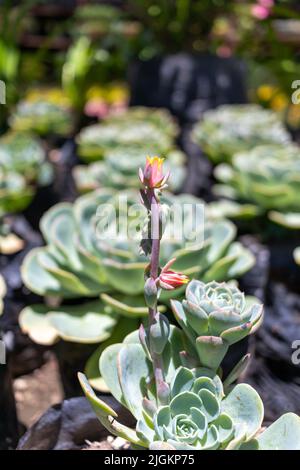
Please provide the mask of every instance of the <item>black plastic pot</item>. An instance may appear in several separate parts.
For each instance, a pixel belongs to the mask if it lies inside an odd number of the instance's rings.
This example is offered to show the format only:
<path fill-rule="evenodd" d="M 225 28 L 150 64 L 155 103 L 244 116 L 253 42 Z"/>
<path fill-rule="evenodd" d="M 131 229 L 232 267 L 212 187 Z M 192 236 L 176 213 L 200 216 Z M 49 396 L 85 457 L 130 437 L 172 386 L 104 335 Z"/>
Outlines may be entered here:
<path fill-rule="evenodd" d="M 255 256 L 255 264 L 252 269 L 243 275 L 239 281 L 239 285 L 242 291 L 247 295 L 251 295 L 257 297 L 261 302 L 265 302 L 266 291 L 269 279 L 270 263 L 270 255 L 269 248 L 261 243 L 257 237 L 250 235 L 244 235 L 239 237 L 239 241 Z"/>
<path fill-rule="evenodd" d="M 131 90 L 131 105 L 136 106 L 163 107 L 169 109 L 178 119 L 181 125 L 192 124 L 201 118 L 204 111 L 226 103 L 243 103 L 247 101 L 245 82 L 245 67 L 241 62 L 233 58 L 223 58 L 210 54 L 204 54 L 194 55 L 186 53 L 180 53 L 159 57 L 146 61 L 136 61 L 129 66 L 129 82 Z"/>
<path fill-rule="evenodd" d="M 252 384 L 259 392 L 265 402 L 266 416 L 267 421 L 275 421 L 283 412 L 290 411 L 300 414 L 300 364 L 294 363 L 292 356 L 295 351 L 295 342 L 300 340 L 300 324 L 299 320 L 300 304 L 300 296 L 290 291 L 282 284 L 271 283 L 268 287 L 266 294 L 266 300 L 264 320 L 263 324 L 251 339 L 252 347 L 255 357 L 246 375 L 246 381 Z"/>
<path fill-rule="evenodd" d="M 254 267 L 239 280 L 239 287 L 245 294 L 257 297 L 261 302 L 265 302 L 269 271 L 269 253 L 268 248 L 263 245 L 254 236 L 243 236 L 239 239 L 244 246 L 250 250 L 255 257 L 256 261 Z M 249 337 L 246 338 L 230 347 L 227 355 L 222 363 L 222 367 L 225 378 L 242 357 L 250 351 Z"/>
<path fill-rule="evenodd" d="M 77 376 L 78 371 L 83 371 L 87 361 L 98 346 L 98 344 L 82 344 L 63 341 L 59 341 L 54 347 L 54 351 L 56 355 L 59 367 L 60 377 L 64 392 L 65 398 L 71 398 L 82 394 L 82 390 L 79 383 Z"/>
<path fill-rule="evenodd" d="M 182 191 L 202 197 L 207 200 L 211 198 L 211 180 L 212 166 L 208 159 L 192 141 L 190 135 L 193 125 L 202 118 L 204 112 L 223 104 L 245 103 L 247 99 L 245 83 L 245 68 L 243 64 L 234 58 L 226 59 L 210 54 L 193 55 L 186 52 L 159 57 L 146 61 L 137 60 L 129 66 L 129 81 L 131 92 L 131 106 L 163 107 L 169 110 L 177 119 L 181 127 L 181 131 L 178 141 L 179 145 L 188 157 L 188 175 Z"/>
<path fill-rule="evenodd" d="M 63 401 L 61 404 L 51 407 L 24 435 L 20 440 L 17 449 L 20 450 L 79 450 L 86 446 L 86 440 L 93 441 L 99 441 L 106 438 L 109 433 L 100 423 L 85 397 L 80 397 Z M 113 398 L 109 396 L 104 397 L 105 402 L 117 412 L 119 421 L 129 426 L 134 426 L 134 421 L 131 415 Z"/>
<path fill-rule="evenodd" d="M 288 288 L 297 293 L 300 294 L 300 267 L 296 264 L 293 253 L 295 249 L 300 245 L 300 233 L 297 238 L 296 236 L 277 240 L 271 240 L 269 244 L 270 254 L 270 278 L 272 281 L 284 283 Z"/>
<path fill-rule="evenodd" d="M 7 289 L 7 294 L 5 298 L 4 311 L 0 318 L 0 328 L 10 339 L 11 372 L 14 377 L 28 373 L 43 364 L 45 348 L 36 345 L 25 335 L 21 332 L 18 321 L 19 313 L 21 309 L 31 303 L 35 303 L 39 301 L 39 297 L 29 292 L 23 285 L 20 270 L 21 265 L 26 255 L 31 249 L 41 245 L 42 240 L 38 233 L 34 231 L 30 225 L 21 214 L 17 216 L 6 217 L 5 220 L 9 227 L 11 232 L 15 234 L 24 241 L 24 248 L 20 251 L 11 255 L 0 255 L 0 269 L 6 283 Z"/>

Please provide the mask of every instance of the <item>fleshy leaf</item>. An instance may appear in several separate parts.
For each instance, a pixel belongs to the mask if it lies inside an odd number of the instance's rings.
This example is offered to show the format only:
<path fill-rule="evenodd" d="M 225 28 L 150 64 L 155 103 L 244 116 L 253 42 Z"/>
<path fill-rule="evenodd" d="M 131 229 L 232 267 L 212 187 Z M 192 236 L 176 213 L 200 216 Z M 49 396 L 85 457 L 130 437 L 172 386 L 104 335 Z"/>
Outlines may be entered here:
<path fill-rule="evenodd" d="M 237 384 L 229 394 L 222 402 L 222 406 L 221 411 L 229 415 L 235 424 L 235 426 L 245 427 L 245 431 L 247 440 L 251 439 L 257 432 L 260 429 L 264 413 L 263 403 L 257 392 L 248 384 Z"/>
<path fill-rule="evenodd" d="M 293 413 L 287 413 L 282 416 L 272 424 L 262 433 L 257 437 L 258 444 L 260 450 L 300 450 L 300 417 Z"/>

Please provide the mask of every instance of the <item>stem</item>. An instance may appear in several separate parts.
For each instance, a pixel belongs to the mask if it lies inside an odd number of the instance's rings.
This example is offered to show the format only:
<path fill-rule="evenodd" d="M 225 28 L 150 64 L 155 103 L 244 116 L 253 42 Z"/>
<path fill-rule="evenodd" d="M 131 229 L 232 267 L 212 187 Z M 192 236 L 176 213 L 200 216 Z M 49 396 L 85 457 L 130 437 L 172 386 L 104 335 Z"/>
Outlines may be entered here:
<path fill-rule="evenodd" d="M 152 248 L 150 262 L 150 274 L 151 278 L 155 281 L 157 279 L 159 270 L 160 237 L 160 210 L 159 203 L 156 198 L 154 190 L 150 190 L 148 194 L 150 205 L 151 203 L 151 228 Z M 156 384 L 156 390 L 161 389 L 164 384 L 165 379 L 164 375 L 163 368 L 162 356 L 155 353 L 154 351 L 150 351 L 153 362 L 154 375 Z M 157 310 L 157 300 L 154 307 L 149 309 L 149 325 L 152 325 L 156 322 L 155 317 Z"/>
<path fill-rule="evenodd" d="M 151 277 L 155 280 L 158 276 L 159 262 L 160 242 L 160 238 L 159 233 L 160 233 L 159 226 L 159 204 L 157 200 L 153 190 L 150 196 L 151 208 L 151 228 L 152 246 L 151 259 L 150 263 L 151 267 L 150 272 Z"/>

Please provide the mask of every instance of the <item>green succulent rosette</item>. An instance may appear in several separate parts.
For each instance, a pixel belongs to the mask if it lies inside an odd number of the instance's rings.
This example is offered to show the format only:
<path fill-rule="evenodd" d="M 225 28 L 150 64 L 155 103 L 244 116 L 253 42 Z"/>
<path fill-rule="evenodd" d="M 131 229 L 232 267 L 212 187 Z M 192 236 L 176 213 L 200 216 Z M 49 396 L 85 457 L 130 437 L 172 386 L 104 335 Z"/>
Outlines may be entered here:
<path fill-rule="evenodd" d="M 43 186 L 50 183 L 53 177 L 53 172 L 51 166 L 46 160 L 46 154 L 40 142 L 30 134 L 25 133 L 7 132 L 0 139 L 0 214 L 20 211 L 24 209 L 28 206 L 32 199 L 38 186 Z"/>
<path fill-rule="evenodd" d="M 131 124 L 121 123 L 113 123 L 95 124 L 82 129 L 77 136 L 78 154 L 81 159 L 87 162 L 97 161 L 106 157 L 107 153 L 120 148 L 125 152 L 134 148 L 138 149 L 144 154 L 163 155 L 170 151 L 173 146 L 172 140 L 163 130 L 158 128 L 151 123 L 145 122 L 134 128 Z"/>
<path fill-rule="evenodd" d="M 300 229 L 300 177 L 300 148 L 296 145 L 290 144 L 285 146 L 271 145 L 259 146 L 246 152 L 237 153 L 233 158 L 231 164 L 222 164 L 216 167 L 215 176 L 222 184 L 216 185 L 214 190 L 217 195 L 230 198 L 241 205 L 236 211 L 235 215 L 243 214 L 244 203 L 252 205 L 256 210 L 256 214 L 267 214 L 269 219 L 276 223 L 291 229 Z"/>
<path fill-rule="evenodd" d="M 172 138 L 176 137 L 178 133 L 178 127 L 174 119 L 167 109 L 161 108 L 154 108 L 148 107 L 136 106 L 128 108 L 125 112 L 118 113 L 108 117 L 105 121 L 112 124 L 121 124 L 123 123 L 127 125 L 129 123 L 134 126 L 137 126 L 144 122 L 150 123 L 154 126 L 159 129 L 163 129 L 164 133 Z"/>
<path fill-rule="evenodd" d="M 250 150 L 259 145 L 271 144 L 276 145 L 283 145 L 288 144 L 291 140 L 290 136 L 276 113 L 253 104 L 245 105 L 223 105 L 214 110 L 210 110 L 205 112 L 202 120 L 194 127 L 193 134 L 193 139 L 209 157 L 215 163 L 226 162 L 230 162 L 235 153 Z"/>
<path fill-rule="evenodd" d="M 187 338 L 183 331 L 172 325 L 162 355 L 165 378 L 169 392 L 165 405 L 159 403 L 153 383 L 153 374 L 152 365 L 146 349 L 140 342 L 138 332 L 134 332 L 127 336 L 122 343 L 112 345 L 105 349 L 101 356 L 99 365 L 102 376 L 114 397 L 132 413 L 137 422 L 135 430 L 118 422 L 118 416 L 112 408 L 97 397 L 83 374 L 79 374 L 79 380 L 87 398 L 101 423 L 112 434 L 128 440 L 134 449 L 169 450 L 241 450 L 300 449 L 300 418 L 292 413 L 285 414 L 263 432 L 261 428 L 264 413 L 263 404 L 257 392 L 248 384 L 239 384 L 225 388 L 218 374 L 209 368 L 186 366 L 182 365 Z M 237 378 L 232 374 L 228 383 L 232 383 Z"/>
<path fill-rule="evenodd" d="M 200 363 L 204 366 L 217 370 L 221 363 L 230 345 L 234 344 L 255 331 L 261 324 L 263 317 L 263 310 L 262 306 L 246 299 L 243 293 L 234 285 L 227 283 L 218 283 L 214 281 L 207 283 L 197 280 L 193 280 L 189 284 L 186 290 L 185 299 L 181 302 L 174 300 L 172 302 L 172 308 L 177 321 L 184 330 L 196 348 Z"/>
<path fill-rule="evenodd" d="M 176 135 L 177 129 L 171 117 L 167 111 L 148 108 L 129 108 L 129 110 L 119 115 L 109 117 L 100 124 L 95 124 L 87 127 L 81 130 L 76 139 L 78 146 L 78 154 L 81 159 L 87 162 L 101 160 L 111 153 L 120 151 L 124 154 L 136 151 L 144 155 L 166 155 L 174 148 L 174 138 Z"/>
<path fill-rule="evenodd" d="M 63 93 L 58 89 L 43 90 L 37 89 L 29 92 L 17 105 L 9 120 L 10 125 L 13 130 L 25 132 L 33 132 L 39 135 L 44 136 L 51 134 L 61 136 L 65 136 L 71 133 L 73 128 L 73 121 L 72 114 L 69 103 Z"/>
<path fill-rule="evenodd" d="M 26 257 L 22 269 L 23 279 L 28 288 L 41 295 L 52 295 L 62 298 L 91 297 L 114 290 L 123 294 L 136 295 L 143 294 L 144 286 L 144 269 L 149 260 L 141 254 L 137 244 L 140 234 L 136 229 L 141 230 L 146 214 L 145 209 L 140 205 L 138 192 L 134 191 L 123 192 L 121 196 L 113 190 L 104 189 L 79 197 L 74 204 L 62 203 L 54 206 L 42 217 L 41 230 L 47 243 L 45 247 L 34 250 Z M 204 221 L 205 202 L 188 195 L 174 196 L 170 194 L 163 197 L 163 211 L 168 212 L 168 205 L 177 206 L 183 213 L 183 218 L 186 224 L 185 233 L 190 237 L 186 239 L 171 231 L 173 226 L 171 216 L 167 221 L 161 244 L 161 266 L 173 257 L 177 257 L 173 267 L 190 275 L 207 279 L 235 279 L 252 267 L 254 262 L 253 255 L 238 242 L 234 241 L 236 233 L 235 226 L 227 220 L 217 221 L 209 218 L 209 213 Z M 129 222 L 128 232 L 110 233 L 110 223 L 116 214 L 117 228 L 122 228 L 123 224 Z M 112 210 L 104 221 L 109 230 L 105 233 L 98 207 L 108 208 Z M 194 219 L 195 211 L 191 211 L 191 206 L 199 212 L 197 220 L 203 223 L 195 224 Z M 135 208 L 137 212 L 133 211 L 130 216 L 130 208 Z M 194 230 L 194 238 L 190 238 Z M 133 231 L 131 236 L 129 230 Z"/>
<path fill-rule="evenodd" d="M 120 332 L 130 325 L 132 329 L 136 328 L 139 319 L 148 313 L 144 298 L 144 271 L 149 261 L 139 250 L 138 243 L 146 214 L 143 206 L 139 203 L 138 191 L 123 192 L 121 199 L 118 192 L 106 189 L 80 196 L 74 203 L 63 203 L 53 206 L 41 219 L 41 230 L 47 245 L 32 250 L 25 258 L 21 270 L 24 283 L 31 291 L 45 297 L 49 305 L 35 305 L 26 307 L 20 314 L 21 328 L 35 341 L 44 344 L 52 344 L 59 339 L 86 343 L 103 341 L 98 351 L 88 364 L 89 374 L 99 384 L 97 364 L 104 343 L 123 339 L 124 334 L 120 336 Z M 186 273 L 191 277 L 211 279 L 236 279 L 253 266 L 254 259 L 250 252 L 235 240 L 236 232 L 235 226 L 227 220 L 217 221 L 209 218 L 209 209 L 205 218 L 203 212 L 208 207 L 200 200 L 188 195 L 176 196 L 167 193 L 163 198 L 162 210 L 166 212 L 169 205 L 177 204 L 185 213 L 186 232 L 189 236 L 196 230 L 195 240 L 184 240 L 168 229 L 168 222 L 165 229 L 166 238 L 161 241 L 161 266 L 176 256 L 175 269 Z M 122 228 L 125 220 L 135 237 L 119 236 L 109 231 L 116 215 L 117 227 Z M 160 298 L 160 310 L 164 311 L 169 304 L 170 292 L 164 291 Z M 103 226 L 99 209 L 109 207 L 108 215 Z M 195 211 L 190 211 L 191 205 L 200 212 L 200 217 L 195 217 Z M 71 299 L 79 299 L 76 308 L 70 303 Z M 137 204 L 137 213 L 131 211 L 132 203 Z M 175 295 L 182 296 L 185 289 L 178 289 Z M 124 318 L 123 327 L 118 326 Z M 194 224 L 199 219 L 204 223 Z"/>
<path fill-rule="evenodd" d="M 78 192 L 83 193 L 106 187 L 121 190 L 132 188 L 139 188 L 140 183 L 136 176 L 139 169 L 143 167 L 145 159 L 143 151 L 133 148 L 131 149 L 117 149 L 108 153 L 104 161 L 95 162 L 89 165 L 80 165 L 74 168 L 73 174 Z M 167 157 L 164 163 L 165 172 L 169 171 L 173 174 L 171 180 L 168 184 L 169 189 L 173 191 L 179 190 L 183 183 L 186 176 L 185 162 L 186 158 L 184 154 L 178 150 L 173 150 L 163 156 Z"/>

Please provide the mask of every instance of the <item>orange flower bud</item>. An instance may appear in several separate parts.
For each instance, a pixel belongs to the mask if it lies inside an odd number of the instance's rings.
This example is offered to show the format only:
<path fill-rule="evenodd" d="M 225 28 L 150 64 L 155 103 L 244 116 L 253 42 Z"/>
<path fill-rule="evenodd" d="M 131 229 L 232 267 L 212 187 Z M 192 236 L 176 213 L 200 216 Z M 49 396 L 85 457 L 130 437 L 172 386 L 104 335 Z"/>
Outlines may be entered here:
<path fill-rule="evenodd" d="M 166 182 L 170 174 L 164 176 L 162 167 L 164 159 L 156 156 L 154 157 L 147 157 L 145 166 L 144 170 L 140 169 L 139 174 L 140 179 L 143 185 L 151 189 L 157 188 L 161 188 Z"/>

